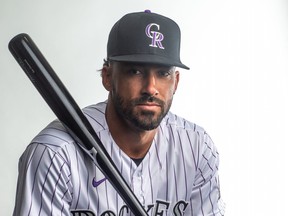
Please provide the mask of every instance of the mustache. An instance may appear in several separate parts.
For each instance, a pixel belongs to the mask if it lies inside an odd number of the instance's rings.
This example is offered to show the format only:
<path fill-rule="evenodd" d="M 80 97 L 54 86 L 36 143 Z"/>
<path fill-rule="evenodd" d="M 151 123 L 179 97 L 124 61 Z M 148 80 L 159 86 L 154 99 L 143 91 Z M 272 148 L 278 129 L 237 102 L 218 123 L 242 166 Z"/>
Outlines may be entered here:
<path fill-rule="evenodd" d="M 165 102 L 160 99 L 153 96 L 148 95 L 144 95 L 140 97 L 136 99 L 135 98 L 132 102 L 134 106 L 136 104 L 149 103 L 155 103 L 161 106 L 164 106 Z"/>

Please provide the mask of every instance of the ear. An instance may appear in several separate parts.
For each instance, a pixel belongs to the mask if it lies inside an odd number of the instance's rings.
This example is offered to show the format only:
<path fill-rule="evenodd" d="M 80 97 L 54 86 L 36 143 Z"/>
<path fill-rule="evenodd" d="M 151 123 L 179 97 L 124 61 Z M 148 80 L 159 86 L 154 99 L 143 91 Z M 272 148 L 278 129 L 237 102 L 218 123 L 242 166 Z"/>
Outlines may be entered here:
<path fill-rule="evenodd" d="M 174 90 L 173 94 L 175 94 L 175 93 L 177 89 L 180 77 L 180 72 L 179 71 L 175 71 L 175 77 Z"/>
<path fill-rule="evenodd" d="M 104 87 L 107 91 L 111 91 L 112 89 L 112 83 L 111 72 L 111 68 L 108 66 L 103 66 L 101 73 L 102 71 L 102 83 Z"/>

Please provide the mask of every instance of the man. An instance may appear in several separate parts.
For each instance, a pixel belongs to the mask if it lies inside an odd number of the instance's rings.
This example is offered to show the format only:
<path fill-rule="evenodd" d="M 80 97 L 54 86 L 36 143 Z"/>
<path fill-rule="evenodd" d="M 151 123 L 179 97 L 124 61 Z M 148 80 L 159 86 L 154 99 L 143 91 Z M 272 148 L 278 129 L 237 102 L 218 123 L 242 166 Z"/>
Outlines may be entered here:
<path fill-rule="evenodd" d="M 176 67 L 190 69 L 180 61 L 180 29 L 174 21 L 161 15 L 147 11 L 125 15 L 113 27 L 109 36 L 107 48 L 107 56 L 102 69 L 102 82 L 109 95 L 107 101 L 86 107 L 83 111 L 125 180 L 149 215 L 224 215 L 224 209 L 220 195 L 218 176 L 218 166 L 219 160 L 217 151 L 208 134 L 199 126 L 169 112 L 172 101 L 178 85 L 180 75 Z M 20 159 L 16 201 L 14 215 L 72 215 L 76 216 L 111 215 L 132 215 L 130 210 L 110 183 L 84 150 L 72 139 L 59 121 L 54 121 L 35 137 Z"/>

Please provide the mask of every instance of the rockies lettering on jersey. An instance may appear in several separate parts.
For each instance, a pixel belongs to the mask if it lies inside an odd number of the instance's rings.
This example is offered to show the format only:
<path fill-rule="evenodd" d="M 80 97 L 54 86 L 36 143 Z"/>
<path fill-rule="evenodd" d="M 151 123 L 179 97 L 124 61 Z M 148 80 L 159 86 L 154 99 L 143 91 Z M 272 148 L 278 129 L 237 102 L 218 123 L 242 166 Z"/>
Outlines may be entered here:
<path fill-rule="evenodd" d="M 132 159 L 120 149 L 111 136 L 105 117 L 106 101 L 83 109 L 84 113 L 90 122 L 123 177 L 147 212 L 149 216 L 174 215 L 172 216 L 211 215 L 219 216 L 224 215 L 224 205 L 220 196 L 218 173 L 219 156 L 215 146 L 207 133 L 199 126 L 169 112 L 163 120 L 148 152 L 142 162 L 137 166 Z M 80 148 L 67 132 L 60 122 L 56 120 L 50 124 L 34 138 L 19 160 L 19 174 L 18 179 L 16 201 L 13 215 L 35 215 L 110 216 L 127 216 L 133 215 L 120 196 L 91 158 L 86 155 L 90 153 Z"/>
<path fill-rule="evenodd" d="M 147 210 L 147 214 L 148 213 L 151 211 L 153 212 L 152 214 L 153 216 L 162 215 L 167 211 L 170 205 L 170 203 L 163 201 L 156 201 L 156 204 L 154 205 L 150 205 Z M 183 201 L 179 201 L 173 208 L 172 216 L 183 216 L 188 203 Z M 131 211 L 129 209 L 125 204 L 120 210 L 118 214 L 112 211 L 106 211 L 99 215 L 104 216 L 123 216 Z M 92 211 L 88 210 L 72 210 L 71 212 L 73 216 L 96 216 Z M 152 210 L 155 205 L 155 209 L 154 211 Z"/>

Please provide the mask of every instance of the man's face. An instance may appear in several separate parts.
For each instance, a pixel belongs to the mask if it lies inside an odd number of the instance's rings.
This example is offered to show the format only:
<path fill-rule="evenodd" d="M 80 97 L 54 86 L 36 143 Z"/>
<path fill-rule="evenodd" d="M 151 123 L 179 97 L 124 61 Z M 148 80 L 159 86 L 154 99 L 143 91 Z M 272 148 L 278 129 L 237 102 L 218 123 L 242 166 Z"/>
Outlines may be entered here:
<path fill-rule="evenodd" d="M 169 110 L 171 106 L 174 93 L 175 93 L 179 79 L 179 72 L 175 71 L 175 67 L 161 66 L 157 65 L 139 64 L 113 62 L 110 69 L 110 76 L 109 80 L 110 84 L 110 89 L 109 89 L 112 102 L 118 115 L 127 123 L 141 130 L 151 130 L 157 128 L 162 120 Z"/>

